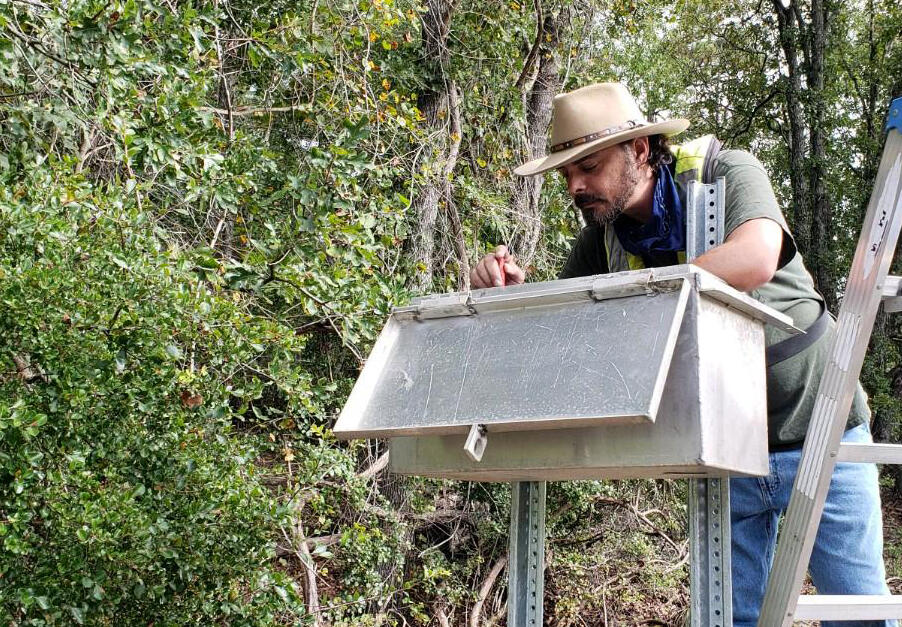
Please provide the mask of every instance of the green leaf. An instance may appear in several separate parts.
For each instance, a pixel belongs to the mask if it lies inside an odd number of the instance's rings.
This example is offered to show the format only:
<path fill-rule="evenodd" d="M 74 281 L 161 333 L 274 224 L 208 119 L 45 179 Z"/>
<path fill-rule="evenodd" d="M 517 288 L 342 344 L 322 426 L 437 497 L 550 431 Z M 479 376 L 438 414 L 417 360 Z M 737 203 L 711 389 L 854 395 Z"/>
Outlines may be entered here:
<path fill-rule="evenodd" d="M 76 623 L 80 625 L 84 624 L 84 611 L 80 608 L 70 606 L 69 610 L 72 616 Z"/>
<path fill-rule="evenodd" d="M 111 260 L 112 260 L 114 264 L 126 270 L 131 271 L 131 268 L 126 261 L 120 258 L 115 256 L 111 256 Z"/>

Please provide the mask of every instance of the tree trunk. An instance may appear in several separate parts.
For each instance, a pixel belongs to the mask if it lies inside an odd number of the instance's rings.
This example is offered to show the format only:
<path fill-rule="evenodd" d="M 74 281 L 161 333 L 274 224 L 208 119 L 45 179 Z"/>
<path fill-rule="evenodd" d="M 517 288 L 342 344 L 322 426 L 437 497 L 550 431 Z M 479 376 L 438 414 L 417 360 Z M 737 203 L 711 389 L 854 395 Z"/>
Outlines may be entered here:
<path fill-rule="evenodd" d="M 218 108 L 225 113 L 218 117 L 231 147 L 235 135 L 235 119 L 233 113 L 234 102 L 232 97 L 243 61 L 243 47 L 235 43 L 238 38 L 228 31 L 223 32 L 217 21 L 215 29 L 215 43 L 217 52 L 219 81 L 217 88 L 217 100 Z M 233 239 L 234 221 L 234 213 L 227 208 L 218 206 L 211 196 L 207 219 L 213 232 L 208 247 L 218 252 L 225 260 L 237 257 Z M 226 1 L 215 0 L 217 8 Z"/>
<path fill-rule="evenodd" d="M 809 163 L 810 188 L 812 192 L 809 233 L 811 238 L 809 251 L 810 267 L 819 289 L 826 299 L 828 308 L 836 310 L 837 298 L 834 271 L 830 263 L 833 258 L 833 224 L 832 205 L 826 189 L 826 157 L 824 120 L 825 106 L 825 84 L 824 63 L 829 15 L 824 0 L 811 0 L 811 18 L 808 81 L 810 146 Z"/>
<path fill-rule="evenodd" d="M 413 203 L 416 230 L 413 237 L 413 259 L 417 266 L 412 286 L 415 291 L 424 292 L 431 286 L 434 274 L 435 230 L 441 199 L 448 199 L 451 192 L 450 176 L 457 162 L 460 141 L 459 118 L 457 131 L 452 127 L 454 116 L 458 115 L 456 85 L 447 77 L 450 54 L 447 43 L 454 3 L 448 0 L 428 0 L 427 9 L 422 18 L 422 27 L 425 61 L 432 68 L 431 77 L 432 89 L 426 89 L 419 97 L 418 107 L 425 117 L 430 140 L 427 152 L 429 161 L 421 168 L 422 180 Z M 465 253 L 461 265 L 466 266 Z M 452 225 L 455 219 L 451 216 Z"/>
<path fill-rule="evenodd" d="M 561 89 L 560 65 L 557 50 L 560 39 L 560 30 L 566 22 L 565 10 L 551 15 L 541 10 L 541 0 L 537 0 L 538 55 L 534 55 L 536 66 L 532 83 L 523 93 L 526 122 L 524 154 L 529 161 L 545 154 L 548 128 L 551 120 L 553 98 Z M 544 180 L 542 176 L 517 178 L 515 185 L 513 204 L 519 214 L 521 230 L 512 245 L 521 266 L 528 267 L 535 255 L 541 233 L 541 219 L 539 201 Z M 525 67 L 522 76 L 531 70 Z M 532 62 L 533 54 L 526 62 Z"/>
<path fill-rule="evenodd" d="M 773 4 L 778 20 L 778 30 L 780 45 L 783 51 L 788 75 L 784 82 L 785 86 L 786 111 L 790 126 L 789 143 L 789 174 L 792 192 L 793 210 L 793 233 L 799 249 L 806 256 L 810 249 L 811 238 L 809 228 L 809 193 L 807 179 L 805 175 L 805 157 L 806 151 L 804 114 L 801 99 L 801 74 L 797 52 L 797 48 L 800 44 L 800 33 L 794 22 L 793 15 L 790 8 L 784 8 L 780 0 L 773 0 Z"/>
<path fill-rule="evenodd" d="M 462 223 L 453 195 L 452 174 L 458 158 L 461 141 L 461 128 L 459 95 L 455 81 L 449 81 L 448 92 L 448 102 L 450 114 L 450 143 L 442 174 L 442 180 L 444 184 L 444 198 L 446 213 L 451 229 L 451 235 L 458 260 L 458 275 L 457 286 L 459 291 L 467 291 L 470 286 L 469 275 L 470 271 L 467 252 Z"/>
<path fill-rule="evenodd" d="M 875 39 L 875 9 L 873 0 L 868 0 L 868 69 L 866 70 L 868 85 L 867 97 L 863 102 L 863 116 L 866 126 L 867 146 L 862 174 L 862 178 L 866 185 L 870 186 L 875 179 L 879 168 L 880 152 L 882 133 L 882 121 L 877 117 L 880 80 L 879 75 L 878 49 Z M 862 204 L 860 217 L 858 223 L 863 222 L 867 207 L 868 199 Z"/>
<path fill-rule="evenodd" d="M 453 0 L 427 0 L 426 11 L 422 17 L 422 29 L 424 60 L 429 65 L 431 87 L 419 94 L 418 107 L 425 118 L 428 134 L 426 155 L 428 160 L 421 168 L 422 178 L 412 204 L 414 213 L 415 231 L 412 240 L 412 256 L 417 267 L 412 279 L 412 289 L 421 293 L 430 290 L 434 276 L 435 238 L 436 224 L 442 200 L 452 229 L 457 252 L 461 260 L 461 275 L 469 273 L 460 219 L 453 201 L 453 189 L 451 175 L 456 165 L 461 139 L 460 111 L 456 84 L 448 76 L 450 53 L 447 43 L 454 6 Z M 388 474 L 381 487 L 382 492 L 394 509 L 402 515 L 408 508 L 411 481 L 406 477 Z M 388 592 L 399 589 L 404 574 L 389 564 L 379 570 Z M 384 595 L 377 612 L 382 615 L 397 602 L 395 595 Z M 408 528 L 399 542 L 403 548 L 410 544 L 412 532 Z M 387 534 L 395 530 L 386 528 Z"/>
<path fill-rule="evenodd" d="M 793 224 L 795 237 L 800 250 L 807 258 L 807 264 L 819 289 L 826 299 L 828 307 L 835 310 L 838 298 L 836 291 L 837 282 L 832 265 L 833 255 L 833 210 L 826 183 L 825 74 L 824 64 L 827 44 L 830 13 L 825 0 L 811 0 L 810 15 L 807 24 L 799 4 L 793 1 L 786 9 L 780 0 L 774 0 L 773 4 L 778 20 L 779 41 L 784 54 L 788 76 L 785 89 L 788 119 L 790 123 L 790 176 L 793 198 Z M 806 86 L 804 101 L 802 97 L 802 66 L 805 74 Z M 799 49 L 804 56 L 805 64 L 800 66 L 798 55 Z M 808 149 L 806 153 L 805 136 L 806 126 L 808 134 Z"/>

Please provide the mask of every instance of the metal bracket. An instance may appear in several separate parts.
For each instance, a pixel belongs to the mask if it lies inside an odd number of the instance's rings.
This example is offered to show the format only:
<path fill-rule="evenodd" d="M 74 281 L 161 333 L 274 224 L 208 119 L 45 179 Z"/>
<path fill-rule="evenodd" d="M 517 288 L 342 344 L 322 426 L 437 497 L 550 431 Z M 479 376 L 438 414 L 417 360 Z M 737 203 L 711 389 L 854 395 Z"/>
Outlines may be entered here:
<path fill-rule="evenodd" d="M 485 425 L 473 424 L 470 429 L 463 448 L 468 457 L 475 462 L 480 462 L 482 458 L 487 445 L 486 429 Z"/>
<path fill-rule="evenodd" d="M 690 259 L 700 255 L 723 242 L 724 234 L 723 208 L 725 207 L 725 180 L 720 176 L 715 184 L 704 184 L 694 181 L 690 182 L 687 192 L 687 205 L 686 209 L 687 235 L 686 249 L 687 255 Z"/>

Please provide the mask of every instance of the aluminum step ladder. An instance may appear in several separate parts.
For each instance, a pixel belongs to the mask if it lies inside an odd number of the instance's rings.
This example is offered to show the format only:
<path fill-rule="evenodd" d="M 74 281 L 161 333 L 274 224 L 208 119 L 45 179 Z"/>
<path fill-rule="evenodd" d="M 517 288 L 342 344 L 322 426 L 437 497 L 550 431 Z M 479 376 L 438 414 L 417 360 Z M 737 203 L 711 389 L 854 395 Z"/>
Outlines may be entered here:
<path fill-rule="evenodd" d="M 789 505 L 780 532 L 775 556 L 758 623 L 759 627 L 790 626 L 794 620 L 872 620 L 902 618 L 902 596 L 800 595 L 836 461 L 902 464 L 902 445 L 878 444 L 842 444 L 841 440 L 878 309 L 883 300 L 887 311 L 902 311 L 902 278 L 887 276 L 896 248 L 902 216 L 902 97 L 892 101 L 886 127 L 887 137 L 883 155 L 848 279 L 838 318 L 834 343 L 818 391 Z"/>

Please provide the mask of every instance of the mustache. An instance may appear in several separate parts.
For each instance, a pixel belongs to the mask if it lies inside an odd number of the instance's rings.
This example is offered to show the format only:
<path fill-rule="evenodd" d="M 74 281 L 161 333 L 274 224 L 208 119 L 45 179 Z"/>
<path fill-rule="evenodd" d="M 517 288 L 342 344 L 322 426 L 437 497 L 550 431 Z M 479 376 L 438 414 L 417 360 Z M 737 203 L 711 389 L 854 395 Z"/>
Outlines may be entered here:
<path fill-rule="evenodd" d="M 586 209 L 590 205 L 597 202 L 604 202 L 604 198 L 595 194 L 581 193 L 573 196 L 573 201 L 577 208 L 582 209 Z"/>

